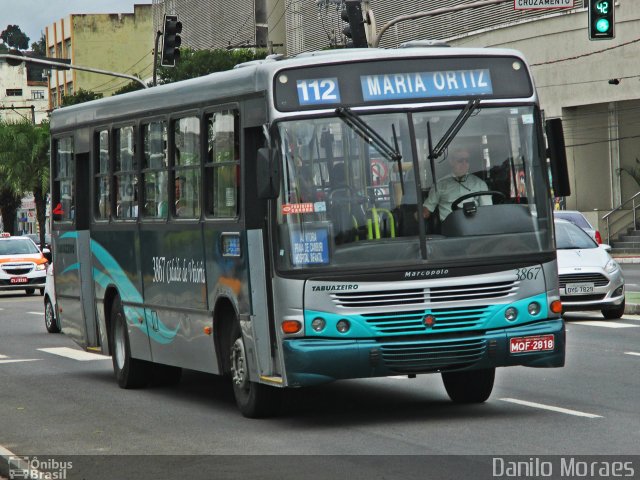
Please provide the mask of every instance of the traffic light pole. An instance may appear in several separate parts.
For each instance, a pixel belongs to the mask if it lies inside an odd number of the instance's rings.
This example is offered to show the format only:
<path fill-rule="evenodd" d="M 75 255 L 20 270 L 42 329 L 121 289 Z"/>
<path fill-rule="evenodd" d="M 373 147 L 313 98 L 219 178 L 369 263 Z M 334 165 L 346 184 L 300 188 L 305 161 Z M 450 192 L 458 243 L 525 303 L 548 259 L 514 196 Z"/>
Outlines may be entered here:
<path fill-rule="evenodd" d="M 137 77 L 130 75 L 104 70 L 59 62 L 12 54 L 0 54 L 0 59 L 10 60 L 18 63 L 25 62 L 33 63 L 57 67 L 65 70 L 72 69 L 94 73 L 124 78 L 140 83 L 144 88 L 148 88 L 144 81 Z"/>
<path fill-rule="evenodd" d="M 378 48 L 382 35 L 392 26 L 402 21 L 411 20 L 447 13 L 482 7 L 490 5 L 500 4 L 509 2 L 513 4 L 513 0 L 483 0 L 472 3 L 451 7 L 447 7 L 424 12 L 420 12 L 413 14 L 401 16 L 395 18 L 383 25 L 379 32 L 372 41 L 372 48 Z"/>

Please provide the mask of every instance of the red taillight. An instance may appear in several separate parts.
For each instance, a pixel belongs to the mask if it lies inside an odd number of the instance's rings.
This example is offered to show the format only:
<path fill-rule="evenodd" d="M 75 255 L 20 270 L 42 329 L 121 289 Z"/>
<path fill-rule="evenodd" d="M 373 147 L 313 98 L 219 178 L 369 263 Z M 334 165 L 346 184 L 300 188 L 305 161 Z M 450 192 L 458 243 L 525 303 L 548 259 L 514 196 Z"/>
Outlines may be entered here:
<path fill-rule="evenodd" d="M 602 240 L 600 232 L 596 230 L 595 233 L 595 239 L 598 244 L 602 244 Z"/>

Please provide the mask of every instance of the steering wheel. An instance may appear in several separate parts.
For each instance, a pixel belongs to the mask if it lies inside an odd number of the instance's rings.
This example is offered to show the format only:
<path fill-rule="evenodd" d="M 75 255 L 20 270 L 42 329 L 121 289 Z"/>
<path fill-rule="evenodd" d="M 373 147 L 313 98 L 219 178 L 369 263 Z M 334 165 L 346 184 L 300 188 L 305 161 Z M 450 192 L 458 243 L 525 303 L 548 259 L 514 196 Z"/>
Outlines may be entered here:
<path fill-rule="evenodd" d="M 479 196 L 490 195 L 498 195 L 501 199 L 496 203 L 504 203 L 506 196 L 505 194 L 499 191 L 493 190 L 488 190 L 486 191 L 470 192 L 459 197 L 454 201 L 452 203 L 451 207 L 452 211 L 458 209 L 460 204 L 465 200 L 475 197 Z"/>

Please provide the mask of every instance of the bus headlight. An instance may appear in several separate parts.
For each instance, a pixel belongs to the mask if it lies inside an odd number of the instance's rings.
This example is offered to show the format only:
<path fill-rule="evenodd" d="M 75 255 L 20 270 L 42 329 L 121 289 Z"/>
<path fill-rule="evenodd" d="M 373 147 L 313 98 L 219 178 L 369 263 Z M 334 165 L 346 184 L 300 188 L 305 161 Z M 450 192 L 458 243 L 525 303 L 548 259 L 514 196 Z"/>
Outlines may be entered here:
<path fill-rule="evenodd" d="M 510 307 L 506 309 L 505 314 L 505 319 L 508 321 L 512 321 L 516 320 L 518 313 L 517 309 L 514 307 Z"/>
<path fill-rule="evenodd" d="M 531 302 L 528 306 L 528 311 L 530 315 L 535 316 L 539 314 L 541 308 L 539 303 L 537 302 Z"/>
<path fill-rule="evenodd" d="M 313 330 L 317 332 L 321 332 L 326 327 L 326 322 L 323 318 L 319 317 L 318 317 L 313 319 L 311 325 Z"/>
<path fill-rule="evenodd" d="M 338 321 L 336 325 L 336 329 L 341 333 L 345 333 L 349 331 L 350 327 L 350 323 L 347 319 L 343 319 Z"/>

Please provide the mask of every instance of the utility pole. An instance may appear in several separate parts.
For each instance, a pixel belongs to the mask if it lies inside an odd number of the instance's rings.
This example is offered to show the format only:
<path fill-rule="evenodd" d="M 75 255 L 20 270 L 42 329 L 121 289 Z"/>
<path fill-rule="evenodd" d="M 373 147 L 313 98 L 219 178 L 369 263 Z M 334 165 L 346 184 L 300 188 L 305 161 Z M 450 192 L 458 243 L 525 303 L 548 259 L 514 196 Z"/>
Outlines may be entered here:
<path fill-rule="evenodd" d="M 424 12 L 420 12 L 413 14 L 396 17 L 382 26 L 382 27 L 371 43 L 373 48 L 377 48 L 383 33 L 389 28 L 399 22 L 408 20 L 412 20 L 420 18 L 459 11 L 510 2 L 513 3 L 513 0 L 483 0 L 472 3 L 451 7 L 447 7 Z"/>

